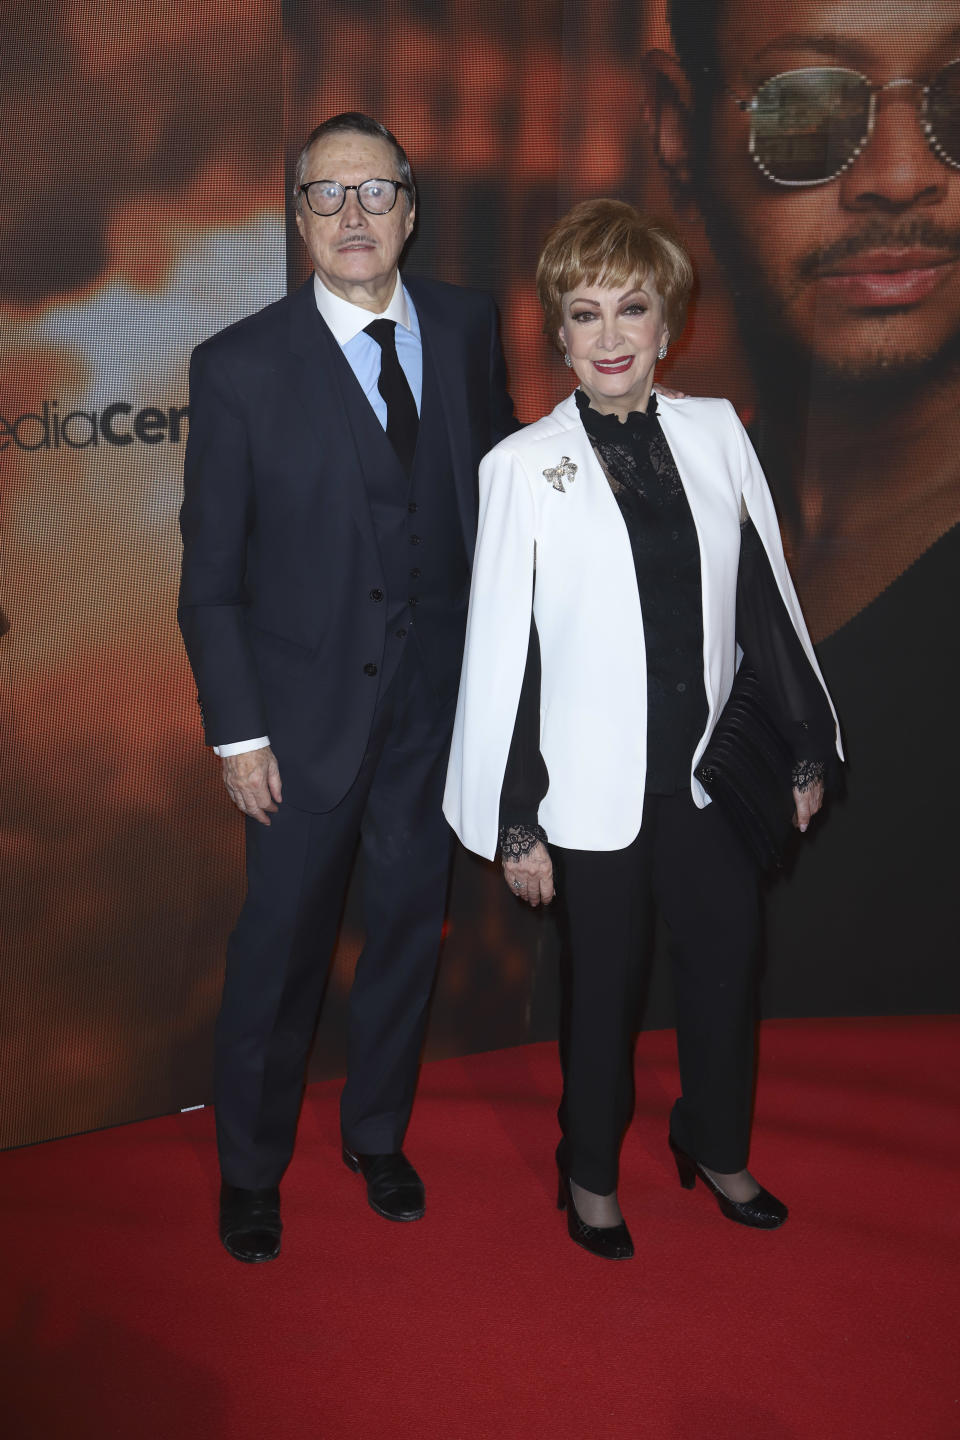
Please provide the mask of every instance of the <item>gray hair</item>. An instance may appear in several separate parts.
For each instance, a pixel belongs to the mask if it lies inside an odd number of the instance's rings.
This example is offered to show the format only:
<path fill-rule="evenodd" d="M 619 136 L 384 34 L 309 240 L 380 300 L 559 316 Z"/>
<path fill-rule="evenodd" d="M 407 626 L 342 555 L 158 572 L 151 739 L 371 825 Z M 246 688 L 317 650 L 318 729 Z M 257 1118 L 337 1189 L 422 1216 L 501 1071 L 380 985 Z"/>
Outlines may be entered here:
<path fill-rule="evenodd" d="M 295 163 L 293 197 L 298 213 L 302 208 L 302 196 L 299 188 L 304 181 L 309 153 L 315 143 L 330 134 L 343 133 L 355 133 L 370 136 L 384 141 L 392 148 L 397 171 L 396 177 L 405 188 L 403 192 L 408 212 L 415 206 L 416 192 L 412 169 L 405 151 L 391 131 L 380 122 L 361 112 L 344 112 L 326 120 L 312 130 L 301 148 Z M 389 177 L 369 177 L 374 178 L 393 178 Z"/>

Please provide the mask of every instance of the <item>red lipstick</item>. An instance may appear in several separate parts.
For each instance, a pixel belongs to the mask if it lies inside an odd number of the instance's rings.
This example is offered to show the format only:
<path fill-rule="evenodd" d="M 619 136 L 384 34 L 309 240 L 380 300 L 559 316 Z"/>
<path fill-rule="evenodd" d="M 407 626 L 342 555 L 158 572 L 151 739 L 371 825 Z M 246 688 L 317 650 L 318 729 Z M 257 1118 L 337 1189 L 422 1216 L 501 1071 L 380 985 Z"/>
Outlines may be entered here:
<path fill-rule="evenodd" d="M 628 355 L 614 359 L 602 361 L 598 360 L 593 361 L 594 368 L 604 374 L 618 374 L 627 371 L 633 365 L 635 356 Z"/>

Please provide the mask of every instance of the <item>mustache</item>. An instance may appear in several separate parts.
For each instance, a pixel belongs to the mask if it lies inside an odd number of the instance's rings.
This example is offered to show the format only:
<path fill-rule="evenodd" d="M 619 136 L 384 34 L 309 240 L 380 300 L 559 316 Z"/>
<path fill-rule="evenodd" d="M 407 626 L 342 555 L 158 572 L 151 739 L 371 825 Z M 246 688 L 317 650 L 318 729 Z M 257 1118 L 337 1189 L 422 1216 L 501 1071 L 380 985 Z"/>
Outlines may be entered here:
<path fill-rule="evenodd" d="M 926 249 L 944 252 L 960 257 L 960 227 L 950 228 L 927 219 L 896 223 L 875 218 L 856 232 L 810 252 L 801 259 L 798 265 L 798 273 L 802 279 L 815 279 L 823 270 L 867 251 Z"/>

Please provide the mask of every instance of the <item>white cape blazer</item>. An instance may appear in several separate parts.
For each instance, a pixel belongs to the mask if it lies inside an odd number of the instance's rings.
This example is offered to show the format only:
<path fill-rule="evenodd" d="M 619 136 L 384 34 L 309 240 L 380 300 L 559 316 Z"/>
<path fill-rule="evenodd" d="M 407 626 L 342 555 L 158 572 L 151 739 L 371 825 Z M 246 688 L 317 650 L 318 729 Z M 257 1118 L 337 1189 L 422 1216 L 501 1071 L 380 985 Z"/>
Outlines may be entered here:
<path fill-rule="evenodd" d="M 563 847 L 605 851 L 627 847 L 640 830 L 646 773 L 646 669 L 644 631 L 631 544 L 617 503 L 570 396 L 544 418 L 502 441 L 481 461 L 479 523 L 464 658 L 443 808 L 454 831 L 468 848 L 491 859 L 497 854 L 500 798 L 527 656 L 532 598 L 542 657 L 540 747 L 549 775 L 549 788 L 538 813 L 550 841 Z M 724 399 L 658 397 L 658 414 L 687 495 L 700 544 L 707 723 L 691 761 L 691 792 L 699 808 L 711 802 L 693 773 L 731 689 L 738 661 L 735 619 L 742 500 L 767 552 L 782 597 L 813 669 L 824 684 L 784 557 L 774 506 L 757 457 L 731 403 Z M 574 476 L 560 474 L 561 491 L 546 474 L 566 461 L 577 467 Z"/>

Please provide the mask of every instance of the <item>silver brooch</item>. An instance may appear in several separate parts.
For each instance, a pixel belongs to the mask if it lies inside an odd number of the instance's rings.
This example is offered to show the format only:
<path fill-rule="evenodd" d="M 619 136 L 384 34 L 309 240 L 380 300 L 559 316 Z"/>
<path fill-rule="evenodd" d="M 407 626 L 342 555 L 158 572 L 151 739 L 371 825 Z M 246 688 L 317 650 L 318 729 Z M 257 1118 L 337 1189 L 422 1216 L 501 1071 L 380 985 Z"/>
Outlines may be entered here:
<path fill-rule="evenodd" d="M 578 466 L 566 456 L 562 456 L 560 464 L 556 467 L 544 469 L 542 473 L 555 490 L 565 494 L 564 478 L 570 482 L 574 481 Z"/>

